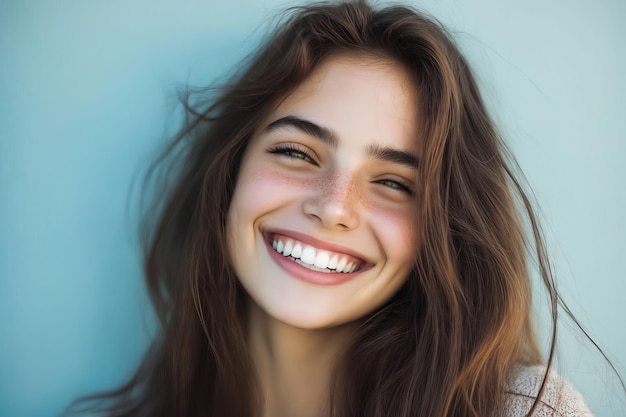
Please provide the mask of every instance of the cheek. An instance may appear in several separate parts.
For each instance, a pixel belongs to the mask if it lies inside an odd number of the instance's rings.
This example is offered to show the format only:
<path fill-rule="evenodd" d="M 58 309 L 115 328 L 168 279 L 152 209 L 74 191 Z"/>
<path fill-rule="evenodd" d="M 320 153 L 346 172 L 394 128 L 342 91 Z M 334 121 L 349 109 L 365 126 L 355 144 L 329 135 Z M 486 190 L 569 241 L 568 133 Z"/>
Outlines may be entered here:
<path fill-rule="evenodd" d="M 238 212 L 245 212 L 249 214 L 260 214 L 274 210 L 287 203 L 295 200 L 302 191 L 316 186 L 314 180 L 290 177 L 280 173 L 275 170 L 260 167 L 257 169 L 251 169 L 244 172 L 240 178 L 236 187 L 233 202 Z"/>
<path fill-rule="evenodd" d="M 416 226 L 416 215 L 415 211 L 407 208 L 399 209 L 385 209 L 379 208 L 372 211 L 372 224 L 388 261 L 396 263 L 396 266 L 409 269 L 413 263 L 418 249 L 418 242 Z"/>
<path fill-rule="evenodd" d="M 254 231 L 250 230 L 250 226 L 254 227 L 257 221 L 264 216 L 282 208 L 286 205 L 290 204 L 301 198 L 303 191 L 319 186 L 315 180 L 304 178 L 296 178 L 266 167 L 249 164 L 240 174 L 230 206 L 228 224 L 231 231 L 239 230 Z"/>

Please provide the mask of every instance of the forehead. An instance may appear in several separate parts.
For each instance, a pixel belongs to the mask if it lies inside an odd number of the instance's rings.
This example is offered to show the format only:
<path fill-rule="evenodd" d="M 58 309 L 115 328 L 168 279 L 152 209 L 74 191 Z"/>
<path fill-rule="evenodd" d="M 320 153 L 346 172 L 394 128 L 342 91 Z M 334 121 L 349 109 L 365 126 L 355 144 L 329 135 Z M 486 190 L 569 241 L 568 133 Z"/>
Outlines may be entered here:
<path fill-rule="evenodd" d="M 416 149 L 419 121 L 418 91 L 409 73 L 404 66 L 390 59 L 370 56 L 353 56 L 339 55 L 327 58 L 312 72 L 310 76 L 287 97 L 272 114 L 267 123 L 288 116 L 299 116 L 329 128 L 336 132 L 341 139 L 357 138 L 362 142 L 384 144 L 391 142 L 397 146 L 407 149 Z"/>

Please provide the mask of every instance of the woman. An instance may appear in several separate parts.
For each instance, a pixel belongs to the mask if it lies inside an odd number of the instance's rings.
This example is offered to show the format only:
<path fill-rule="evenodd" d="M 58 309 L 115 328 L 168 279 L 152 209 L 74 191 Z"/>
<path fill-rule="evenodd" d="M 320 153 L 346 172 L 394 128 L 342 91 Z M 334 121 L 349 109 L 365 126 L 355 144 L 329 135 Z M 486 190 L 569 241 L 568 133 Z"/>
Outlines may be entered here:
<path fill-rule="evenodd" d="M 556 296 L 541 237 L 528 201 L 511 168 L 507 152 L 488 116 L 467 63 L 441 26 L 406 7 L 373 10 L 366 2 L 315 5 L 293 10 L 288 20 L 205 110 L 190 109 L 194 118 L 165 155 L 179 175 L 163 205 L 146 254 L 146 278 L 163 329 L 133 379 L 119 390 L 99 397 L 108 415 L 193 416 L 505 416 L 590 415 L 580 396 L 550 372 L 554 342 L 543 368 L 530 317 L 531 303 L 527 248 L 534 247 L 541 274 L 553 301 L 553 318 L 556 322 Z M 526 237 L 521 224 L 528 219 L 533 237 Z"/>

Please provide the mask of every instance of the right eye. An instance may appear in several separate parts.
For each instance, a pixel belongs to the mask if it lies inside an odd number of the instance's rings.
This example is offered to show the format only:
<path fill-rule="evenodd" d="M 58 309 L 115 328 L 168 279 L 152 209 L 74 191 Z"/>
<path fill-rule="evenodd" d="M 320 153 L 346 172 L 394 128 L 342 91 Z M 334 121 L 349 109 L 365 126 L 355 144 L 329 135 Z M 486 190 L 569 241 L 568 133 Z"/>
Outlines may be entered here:
<path fill-rule="evenodd" d="M 306 150 L 300 147 L 290 144 L 286 145 L 282 144 L 276 146 L 269 149 L 268 150 L 269 153 L 283 155 L 290 159 L 300 159 L 310 163 L 316 166 L 320 166 L 311 156 Z"/>

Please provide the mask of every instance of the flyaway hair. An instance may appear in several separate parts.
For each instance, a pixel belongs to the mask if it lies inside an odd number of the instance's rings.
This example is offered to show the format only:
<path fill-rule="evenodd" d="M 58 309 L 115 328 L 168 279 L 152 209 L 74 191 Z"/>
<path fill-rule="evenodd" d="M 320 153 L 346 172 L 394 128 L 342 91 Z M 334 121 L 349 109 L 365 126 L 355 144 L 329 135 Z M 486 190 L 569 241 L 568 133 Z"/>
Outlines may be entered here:
<path fill-rule="evenodd" d="M 389 302 L 366 317 L 347 353 L 335 369 L 333 386 L 329 387 L 330 417 L 483 417 L 491 415 L 503 399 L 505 378 L 515 364 L 538 364 L 541 360 L 531 321 L 531 292 L 529 265 L 534 258 L 552 303 L 552 321 L 556 330 L 558 297 L 541 235 L 531 204 L 516 175 L 517 169 L 488 114 L 467 61 L 440 23 L 409 7 L 397 6 L 377 9 L 362 1 L 308 5 L 290 9 L 276 29 L 224 87 L 213 91 L 210 102 L 187 101 L 188 123 L 156 164 L 153 172 L 170 167 L 175 177 L 159 197 L 156 223 L 151 225 L 145 248 L 145 273 L 149 291 L 160 322 L 160 332 L 133 378 L 118 390 L 88 398 L 78 403 L 108 416 L 257 416 L 263 408 L 247 344 L 245 295 L 231 267 L 226 247 L 226 219 L 245 147 L 267 116 L 328 57 L 344 54 L 379 58 L 402 65 L 410 74 L 419 99 L 421 156 L 416 193 L 419 247 L 415 247 L 415 263 L 407 282 Z M 546 368 L 550 369 L 556 334 L 553 330 Z"/>

